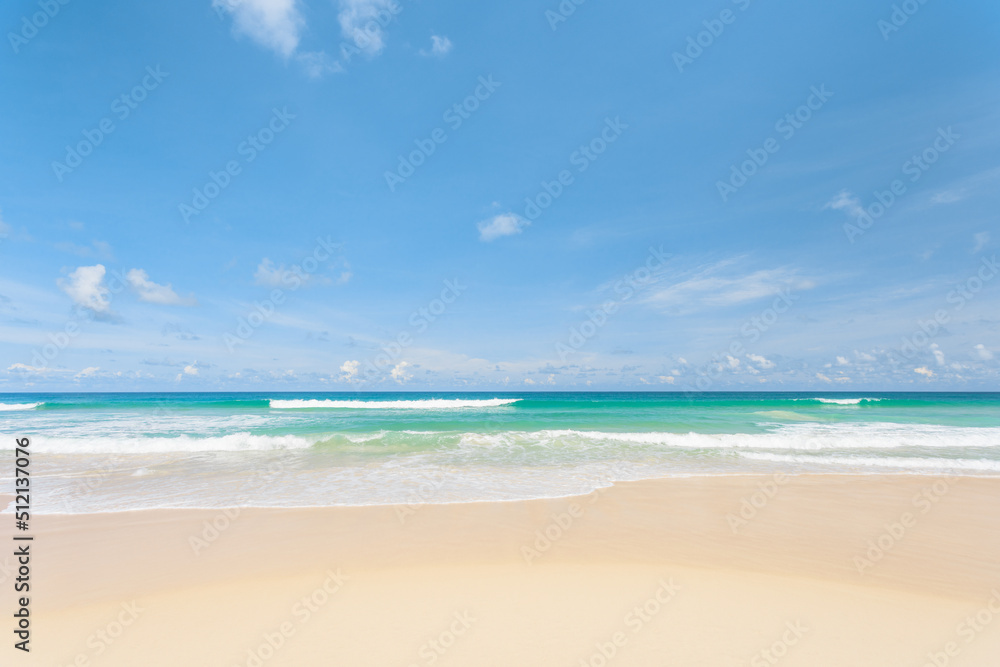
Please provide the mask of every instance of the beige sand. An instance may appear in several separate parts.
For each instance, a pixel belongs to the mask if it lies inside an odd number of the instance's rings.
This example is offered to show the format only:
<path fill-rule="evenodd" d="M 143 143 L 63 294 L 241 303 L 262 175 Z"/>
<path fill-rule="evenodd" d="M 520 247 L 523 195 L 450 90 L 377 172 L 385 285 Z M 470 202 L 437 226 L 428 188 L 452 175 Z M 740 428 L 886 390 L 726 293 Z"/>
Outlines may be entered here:
<path fill-rule="evenodd" d="M 219 511 L 155 511 L 35 518 L 32 654 L 28 660 L 2 664 L 71 665 L 344 665 L 543 666 L 616 665 L 793 666 L 1000 665 L 1000 479 L 969 478 L 806 476 L 783 479 L 747 476 L 683 478 L 621 484 L 590 496 L 539 501 L 363 508 Z"/>

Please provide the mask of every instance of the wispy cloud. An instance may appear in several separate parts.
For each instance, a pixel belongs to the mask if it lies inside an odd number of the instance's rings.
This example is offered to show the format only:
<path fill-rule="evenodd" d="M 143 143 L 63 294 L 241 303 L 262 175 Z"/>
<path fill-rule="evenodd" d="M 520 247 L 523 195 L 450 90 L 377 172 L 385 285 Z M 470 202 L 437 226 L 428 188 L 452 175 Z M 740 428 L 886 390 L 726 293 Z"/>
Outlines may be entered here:
<path fill-rule="evenodd" d="M 525 228 L 531 224 L 529 221 L 514 213 L 504 213 L 487 220 L 481 221 L 477 225 L 480 235 L 480 240 L 486 242 L 490 242 L 498 238 L 518 234 Z"/>
<path fill-rule="evenodd" d="M 299 53 L 296 57 L 297 61 L 301 63 L 310 78 L 319 78 L 328 73 L 335 73 L 342 72 L 343 68 L 339 61 L 333 60 L 323 51 Z"/>
<path fill-rule="evenodd" d="M 232 16 L 234 29 L 237 33 L 245 35 L 262 46 L 271 50 L 288 59 L 297 49 L 300 39 L 300 34 L 306 23 L 300 12 L 298 0 L 213 0 L 213 7 Z"/>
<path fill-rule="evenodd" d="M 424 56 L 433 56 L 442 57 L 451 51 L 453 47 L 451 40 L 447 36 L 431 35 L 431 46 L 430 50 L 421 49 L 420 54 Z"/>
<path fill-rule="evenodd" d="M 296 263 L 289 267 L 284 264 L 277 265 L 269 258 L 264 257 L 260 262 L 254 274 L 254 283 L 261 286 L 294 289 L 319 284 L 327 285 L 331 284 L 342 285 L 350 281 L 353 276 L 350 263 L 341 261 L 340 271 L 335 279 L 313 272 L 309 272 Z"/>
<path fill-rule="evenodd" d="M 370 56 L 378 55 L 385 47 L 385 35 L 383 29 L 383 24 L 379 19 L 387 15 L 391 17 L 392 0 L 340 0 L 340 10 L 338 17 L 344 37 L 349 40 L 361 51 Z"/>
<path fill-rule="evenodd" d="M 170 284 L 160 285 L 150 280 L 146 271 L 141 269 L 131 269 L 125 276 L 130 285 L 136 292 L 140 300 L 149 303 L 164 305 L 195 306 L 198 302 L 193 295 L 182 297 L 175 292 Z"/>
<path fill-rule="evenodd" d="M 718 307 L 734 305 L 776 295 L 782 290 L 802 290 L 816 287 L 813 281 L 799 276 L 797 270 L 785 267 L 753 271 L 748 273 L 739 273 L 731 270 L 735 260 L 724 260 L 698 270 L 686 278 L 667 286 L 650 288 L 650 293 L 642 301 L 657 308 L 689 311 L 707 307 Z"/>
<path fill-rule="evenodd" d="M 55 244 L 55 248 L 63 252 L 71 253 L 84 258 L 109 261 L 115 258 L 111 247 L 109 243 L 102 241 L 95 240 L 88 246 L 79 245 L 71 242 L 60 242 Z"/>
<path fill-rule="evenodd" d="M 990 243 L 991 236 L 989 232 L 984 231 L 974 234 L 974 246 L 973 253 L 977 253 Z"/>
<path fill-rule="evenodd" d="M 859 198 L 846 190 L 843 190 L 832 199 L 824 205 L 824 209 L 842 210 L 855 217 L 863 213 L 864 209 Z"/>
<path fill-rule="evenodd" d="M 964 200 L 979 190 L 981 186 L 989 184 L 1000 177 L 1000 168 L 993 168 L 966 178 L 941 191 L 936 192 L 931 198 L 931 204 L 949 204 Z"/>
<path fill-rule="evenodd" d="M 775 366 L 774 362 L 761 355 L 751 353 L 746 355 L 748 359 L 749 359 L 758 365 L 762 369 L 770 369 Z"/>

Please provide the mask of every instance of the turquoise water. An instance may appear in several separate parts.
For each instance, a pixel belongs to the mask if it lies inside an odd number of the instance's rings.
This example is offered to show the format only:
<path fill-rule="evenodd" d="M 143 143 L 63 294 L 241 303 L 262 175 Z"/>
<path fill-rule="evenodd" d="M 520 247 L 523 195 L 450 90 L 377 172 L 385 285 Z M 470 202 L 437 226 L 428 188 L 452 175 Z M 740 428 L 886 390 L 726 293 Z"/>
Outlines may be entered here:
<path fill-rule="evenodd" d="M 12 394 L 0 395 L 0 447 L 13 448 L 13 437 L 31 436 L 42 511 L 71 512 L 159 507 L 282 506 L 444 502 L 553 496 L 587 492 L 615 481 L 672 475 L 733 474 L 770 471 L 1000 475 L 1000 393 L 446 393 L 272 393 Z"/>

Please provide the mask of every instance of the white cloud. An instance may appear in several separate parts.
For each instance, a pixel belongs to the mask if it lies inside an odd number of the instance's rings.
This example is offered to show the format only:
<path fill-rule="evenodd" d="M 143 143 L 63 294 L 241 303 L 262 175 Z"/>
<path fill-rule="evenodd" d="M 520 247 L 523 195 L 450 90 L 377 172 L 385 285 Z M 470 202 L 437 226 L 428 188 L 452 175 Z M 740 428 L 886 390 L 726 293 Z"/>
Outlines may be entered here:
<path fill-rule="evenodd" d="M 974 234 L 975 246 L 972 253 L 977 253 L 983 249 L 989 242 L 991 237 L 989 232 L 984 231 Z"/>
<path fill-rule="evenodd" d="M 290 57 L 298 47 L 301 31 L 306 24 L 300 12 L 298 0 L 213 0 L 212 6 L 219 12 L 225 11 L 232 15 L 235 31 L 249 37 L 259 44 L 274 51 L 286 58 Z"/>
<path fill-rule="evenodd" d="M 876 361 L 876 357 L 868 353 L 862 352 L 855 350 L 855 354 L 860 360 L 868 362 L 872 362 Z"/>
<path fill-rule="evenodd" d="M 303 287 L 318 284 L 328 285 L 332 283 L 339 285 L 346 284 L 354 276 L 350 269 L 350 264 L 344 261 L 340 275 L 334 280 L 315 272 L 318 268 L 309 273 L 296 263 L 287 268 L 284 264 L 276 265 L 271 259 L 264 257 L 258 266 L 254 274 L 254 282 L 258 285 L 268 287 L 279 287 L 293 290 Z"/>
<path fill-rule="evenodd" d="M 935 375 L 933 371 L 925 367 L 918 367 L 914 369 L 915 373 L 923 375 L 929 378 Z"/>
<path fill-rule="evenodd" d="M 982 344 L 978 344 L 974 346 L 975 353 L 978 358 L 982 360 L 990 360 L 994 357 L 993 352 L 989 350 Z"/>
<path fill-rule="evenodd" d="M 841 366 L 845 366 L 850 364 L 850 362 L 846 357 L 842 356 L 837 356 L 836 359 L 837 364 Z"/>
<path fill-rule="evenodd" d="M 442 57 L 452 50 L 453 45 L 449 38 L 445 36 L 432 35 L 431 40 L 432 44 L 429 52 L 425 50 L 421 49 L 420 54 L 426 56 L 435 56 Z"/>
<path fill-rule="evenodd" d="M 822 373 L 816 372 L 815 377 L 823 381 L 828 383 L 832 382 L 830 378 Z"/>
<path fill-rule="evenodd" d="M 943 353 L 935 342 L 930 345 L 931 351 L 935 359 L 935 362 L 939 365 L 945 365 L 945 358 Z"/>
<path fill-rule="evenodd" d="M 731 370 L 737 370 L 740 366 L 740 360 L 732 356 L 728 355 L 726 357 L 727 364 Z"/>
<path fill-rule="evenodd" d="M 804 290 L 816 287 L 813 281 L 799 277 L 796 270 L 785 268 L 760 270 L 741 275 L 730 272 L 720 276 L 736 260 L 725 260 L 698 270 L 690 277 L 652 292 L 643 301 L 656 307 L 689 310 L 693 310 L 707 306 L 727 306 L 755 300 L 769 296 L 773 297 L 786 290 Z"/>
<path fill-rule="evenodd" d="M 106 271 L 104 265 L 99 264 L 94 266 L 82 266 L 70 273 L 67 279 L 59 279 L 56 284 L 70 297 L 77 306 L 91 310 L 95 313 L 104 314 L 110 313 L 110 291 L 104 283 L 104 278 Z"/>
<path fill-rule="evenodd" d="M 391 371 L 391 376 L 397 383 L 402 384 L 413 378 L 412 374 L 407 373 L 405 369 L 411 365 L 407 362 L 403 361 L 395 366 Z"/>
<path fill-rule="evenodd" d="M 197 360 L 192 364 L 188 365 L 184 367 L 183 372 L 186 375 L 195 376 L 199 375 L 199 370 L 197 364 Z"/>
<path fill-rule="evenodd" d="M 353 276 L 353 272 L 351 270 L 351 265 L 345 261 L 344 264 L 343 269 L 338 277 L 335 281 L 336 285 L 341 285 L 345 284 L 350 281 Z"/>
<path fill-rule="evenodd" d="M 531 224 L 529 221 L 514 213 L 505 213 L 496 216 L 489 220 L 485 220 L 478 223 L 477 227 L 480 234 L 480 240 L 486 242 L 490 242 L 498 238 L 517 234 L 521 233 L 523 229 Z"/>
<path fill-rule="evenodd" d="M 162 305 L 196 306 L 197 302 L 194 296 L 182 297 L 175 292 L 170 284 L 161 285 L 149 280 L 147 272 L 141 269 L 130 269 L 126 275 L 126 279 L 138 295 L 140 300 L 145 302 Z"/>
<path fill-rule="evenodd" d="M 672 376 L 658 376 L 658 378 L 661 383 L 670 384 L 674 384 L 675 380 L 676 379 Z"/>
<path fill-rule="evenodd" d="M 100 371 L 100 367 L 87 367 L 82 370 L 73 377 L 78 378 L 85 378 L 95 374 Z"/>
<path fill-rule="evenodd" d="M 48 370 L 46 368 L 36 367 L 21 363 L 15 363 L 7 368 L 7 372 L 22 373 L 44 373 Z"/>
<path fill-rule="evenodd" d="M 313 52 L 304 52 L 297 55 L 295 59 L 302 64 L 307 74 L 311 78 L 318 78 L 327 73 L 344 72 L 343 68 L 339 61 L 333 60 L 323 51 L 317 51 Z"/>
<path fill-rule="evenodd" d="M 526 378 L 525 380 L 524 378 L 524 384 L 530 385 L 534 385 L 536 384 L 535 380 L 534 380 L 530 378 Z"/>
<path fill-rule="evenodd" d="M 341 365 L 340 370 L 343 374 L 341 378 L 349 381 L 355 378 L 359 372 L 360 362 L 356 360 L 348 360 Z"/>
<path fill-rule="evenodd" d="M 394 16 L 390 8 L 393 4 L 392 0 L 340 0 L 340 10 L 338 17 L 344 37 L 352 42 L 361 51 L 370 56 L 378 55 L 385 48 L 385 36 L 383 32 L 383 25 Z"/>
<path fill-rule="evenodd" d="M 763 369 L 768 369 L 772 368 L 776 365 L 770 360 L 761 355 L 753 354 L 752 353 L 746 355 L 750 360 L 754 362 Z"/>
<path fill-rule="evenodd" d="M 90 258 L 109 261 L 115 257 L 109 243 L 95 240 L 88 246 L 83 246 L 70 242 L 62 242 L 55 244 L 56 249 L 77 255 L 84 258 Z"/>
<path fill-rule="evenodd" d="M 274 265 L 273 261 L 265 257 L 258 266 L 254 276 L 255 284 L 268 287 L 282 287 L 286 286 L 285 279 L 289 272 L 284 266 L 278 267 Z"/>
<path fill-rule="evenodd" d="M 954 188 L 956 189 L 947 190 L 936 193 L 931 198 L 931 202 L 934 204 L 945 204 L 954 203 L 963 199 L 967 196 L 968 188 Z"/>
<path fill-rule="evenodd" d="M 824 205 L 824 209 L 843 210 L 851 215 L 856 217 L 864 212 L 863 207 L 859 199 L 847 190 L 843 190 L 832 199 Z"/>

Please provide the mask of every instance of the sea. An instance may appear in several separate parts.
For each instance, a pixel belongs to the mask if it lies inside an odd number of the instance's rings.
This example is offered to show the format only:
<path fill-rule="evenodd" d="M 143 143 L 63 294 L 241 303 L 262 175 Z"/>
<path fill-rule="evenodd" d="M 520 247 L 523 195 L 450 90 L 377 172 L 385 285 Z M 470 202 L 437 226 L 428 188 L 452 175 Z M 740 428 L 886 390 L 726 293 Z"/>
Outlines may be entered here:
<path fill-rule="evenodd" d="M 30 440 L 33 512 L 49 514 L 107 512 L 157 508 L 294 507 L 499 501 L 584 494 L 620 481 L 682 476 L 758 474 L 893 474 L 1000 476 L 1000 393 L 737 393 L 391 392 L 369 393 L 37 393 L 0 396 L 0 489 L 13 489 L 16 438 Z"/>

